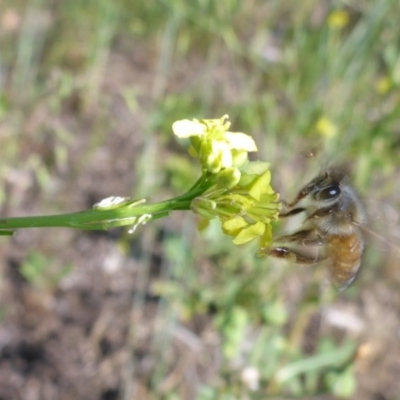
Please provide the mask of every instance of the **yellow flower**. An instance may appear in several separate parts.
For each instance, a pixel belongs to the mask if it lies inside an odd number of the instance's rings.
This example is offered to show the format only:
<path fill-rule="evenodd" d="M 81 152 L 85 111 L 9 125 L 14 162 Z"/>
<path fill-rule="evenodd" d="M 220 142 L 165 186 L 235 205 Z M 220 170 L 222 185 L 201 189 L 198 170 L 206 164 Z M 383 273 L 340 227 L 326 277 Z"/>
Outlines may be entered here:
<path fill-rule="evenodd" d="M 348 25 L 350 18 L 348 12 L 343 10 L 337 10 L 335 11 L 334 11 L 329 14 L 327 22 L 329 27 L 335 29 L 340 29 Z"/>
<path fill-rule="evenodd" d="M 234 187 L 226 186 L 223 190 L 216 184 L 205 193 L 192 201 L 192 211 L 207 219 L 219 218 L 222 224 L 222 229 L 225 234 L 233 237 L 233 243 L 237 245 L 243 244 L 254 239 L 260 239 L 260 247 L 267 247 L 272 242 L 272 232 L 271 221 L 277 219 L 281 205 L 278 201 L 280 195 L 276 194 L 270 184 L 271 176 L 270 171 L 267 169 L 268 163 L 253 162 L 248 164 L 246 168 L 241 171 L 240 180 Z"/>
<path fill-rule="evenodd" d="M 192 146 L 190 152 L 198 157 L 202 166 L 208 171 L 213 174 L 219 173 L 222 169 L 229 168 L 237 164 L 238 154 L 241 163 L 248 158 L 244 153 L 257 150 L 256 144 L 250 136 L 240 132 L 232 132 L 228 131 L 230 124 L 227 114 L 220 119 L 192 120 L 184 120 L 176 121 L 172 127 L 175 135 L 180 138 L 190 138 Z"/>
<path fill-rule="evenodd" d="M 248 242 L 255 238 L 257 238 L 263 235 L 265 231 L 266 227 L 264 223 L 257 221 L 257 222 L 253 224 L 249 224 L 245 227 L 243 227 L 233 240 L 233 243 L 237 245 L 243 244 Z"/>
<path fill-rule="evenodd" d="M 209 185 L 208 189 L 191 201 L 191 210 L 202 217 L 204 221 L 200 226 L 205 226 L 204 222 L 218 218 L 221 223 L 223 232 L 233 238 L 233 243 L 239 245 L 255 239 L 259 239 L 261 249 L 269 246 L 272 240 L 272 230 L 271 221 L 277 219 L 281 205 L 278 200 L 279 196 L 271 186 L 271 174 L 269 170 L 269 163 L 257 161 L 249 162 L 248 157 L 248 152 L 257 150 L 254 140 L 249 136 L 240 132 L 229 132 L 230 124 L 226 115 L 219 119 L 194 120 L 186 120 L 176 121 L 173 125 L 174 134 L 181 138 L 189 138 L 191 142 L 190 153 L 198 158 L 203 169 L 203 177 Z"/>
<path fill-rule="evenodd" d="M 331 138 L 337 135 L 338 130 L 336 126 L 332 121 L 325 117 L 321 117 L 317 122 L 316 124 L 316 128 L 319 133 L 327 138 Z"/>
<path fill-rule="evenodd" d="M 392 83 L 391 79 L 387 76 L 383 76 L 385 77 L 381 77 L 375 84 L 375 88 L 378 94 L 379 93 L 380 95 L 384 95 L 388 93 L 392 88 Z"/>

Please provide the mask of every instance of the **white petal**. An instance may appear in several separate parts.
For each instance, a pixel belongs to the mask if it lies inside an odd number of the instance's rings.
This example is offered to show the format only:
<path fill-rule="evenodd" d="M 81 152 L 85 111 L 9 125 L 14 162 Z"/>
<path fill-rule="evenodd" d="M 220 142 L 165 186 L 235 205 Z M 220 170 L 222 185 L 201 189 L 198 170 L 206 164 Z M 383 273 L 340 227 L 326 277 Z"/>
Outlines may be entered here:
<path fill-rule="evenodd" d="M 257 151 L 257 147 L 252 137 L 246 134 L 238 132 L 226 132 L 224 136 L 225 136 L 225 139 L 229 142 L 231 149 L 244 150 L 249 152 L 252 151 Z"/>
<path fill-rule="evenodd" d="M 206 129 L 205 125 L 201 123 L 192 121 L 185 119 L 187 120 L 180 120 L 173 123 L 172 128 L 175 135 L 180 138 L 187 138 L 193 136 L 198 136 L 203 135 Z"/>
<path fill-rule="evenodd" d="M 232 156 L 231 151 L 227 143 L 222 141 L 213 140 L 212 143 L 212 153 L 217 156 L 220 161 L 222 169 L 223 168 L 230 168 L 232 165 Z"/>
<path fill-rule="evenodd" d="M 107 198 L 106 198 L 97 203 L 93 205 L 93 208 L 98 209 L 111 209 L 116 208 L 121 205 L 129 203 L 131 200 L 131 198 L 127 197 L 112 196 Z"/>

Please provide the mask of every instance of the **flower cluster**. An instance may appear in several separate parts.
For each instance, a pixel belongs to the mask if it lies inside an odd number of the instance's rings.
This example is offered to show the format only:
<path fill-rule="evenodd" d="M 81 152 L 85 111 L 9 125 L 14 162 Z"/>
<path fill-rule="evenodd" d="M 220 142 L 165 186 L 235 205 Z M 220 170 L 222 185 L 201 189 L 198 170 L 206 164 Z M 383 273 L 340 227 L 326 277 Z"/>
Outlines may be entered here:
<path fill-rule="evenodd" d="M 249 136 L 243 133 L 228 131 L 230 124 L 227 120 L 227 115 L 219 119 L 203 120 L 185 120 L 174 122 L 173 129 L 176 136 L 190 138 L 191 146 L 190 152 L 198 157 L 203 169 L 203 177 L 209 184 L 208 190 L 191 200 L 191 209 L 206 220 L 219 218 L 224 233 L 233 237 L 233 242 L 238 245 L 256 238 L 260 238 L 260 247 L 267 247 L 272 239 L 271 221 L 278 218 L 280 206 L 278 200 L 279 196 L 271 186 L 271 176 L 268 163 L 256 161 L 251 163 L 248 159 L 248 152 L 257 150 L 254 140 Z"/>
<path fill-rule="evenodd" d="M 192 146 L 189 152 L 198 157 L 203 168 L 213 174 L 219 173 L 221 170 L 230 168 L 234 166 L 239 167 L 247 160 L 247 152 L 257 151 L 256 145 L 253 139 L 249 136 L 243 133 L 235 132 L 229 132 L 230 122 L 225 120 L 229 117 L 226 115 L 219 119 L 195 120 L 184 120 L 176 121 L 173 125 L 173 130 L 175 135 L 180 138 L 190 138 Z"/>

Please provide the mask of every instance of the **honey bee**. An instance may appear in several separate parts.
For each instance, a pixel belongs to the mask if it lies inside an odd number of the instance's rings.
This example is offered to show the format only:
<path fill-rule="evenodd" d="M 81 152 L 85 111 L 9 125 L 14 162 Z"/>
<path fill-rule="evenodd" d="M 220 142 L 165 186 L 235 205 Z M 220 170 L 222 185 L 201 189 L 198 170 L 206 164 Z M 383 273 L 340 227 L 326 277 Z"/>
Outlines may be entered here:
<path fill-rule="evenodd" d="M 323 261 L 327 262 L 332 281 L 340 289 L 344 289 L 352 283 L 360 267 L 365 242 L 363 236 L 362 227 L 366 220 L 366 213 L 363 204 L 356 191 L 349 182 L 345 173 L 339 169 L 333 168 L 324 171 L 302 188 L 295 198 L 291 203 L 286 204 L 286 212 L 281 213 L 280 217 L 289 217 L 304 212 L 305 218 L 301 230 L 289 235 L 276 238 L 273 245 L 265 251 L 267 255 L 292 261 L 299 264 L 315 264 Z M 312 248 L 317 251 L 312 254 L 308 251 Z M 298 247 L 293 249 L 290 245 Z"/>

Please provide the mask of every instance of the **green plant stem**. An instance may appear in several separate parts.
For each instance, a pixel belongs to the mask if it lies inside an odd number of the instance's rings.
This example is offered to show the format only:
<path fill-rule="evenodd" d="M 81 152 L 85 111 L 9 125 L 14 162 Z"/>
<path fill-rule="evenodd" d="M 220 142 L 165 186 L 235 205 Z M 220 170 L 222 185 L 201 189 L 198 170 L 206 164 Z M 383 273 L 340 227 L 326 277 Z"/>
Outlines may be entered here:
<path fill-rule="evenodd" d="M 171 211 L 180 210 L 190 210 L 191 202 L 194 198 L 205 192 L 214 182 L 210 179 L 205 179 L 204 173 L 202 176 L 190 190 L 184 194 L 175 198 L 152 204 L 124 205 L 120 207 L 109 209 L 95 208 L 85 211 L 56 215 L 3 218 L 0 219 L 0 234 L 7 235 L 14 229 L 19 228 L 63 227 L 91 230 L 103 230 L 114 227 L 121 226 L 134 226 L 138 224 L 165 217 L 169 215 Z M 146 218 L 141 222 L 140 217 Z"/>
<path fill-rule="evenodd" d="M 107 229 L 108 227 L 128 225 L 135 223 L 136 218 L 146 214 L 150 214 L 152 219 L 156 219 L 166 215 L 169 211 L 176 210 L 186 210 L 190 208 L 190 202 L 178 202 L 172 204 L 168 202 L 162 202 L 150 205 L 116 209 L 106 210 L 96 209 L 73 213 L 69 213 L 57 215 L 39 216 L 7 218 L 0 219 L 0 229 L 30 228 L 47 227 L 64 227 L 84 229 Z"/>

